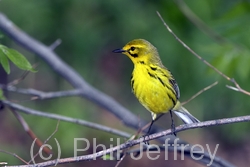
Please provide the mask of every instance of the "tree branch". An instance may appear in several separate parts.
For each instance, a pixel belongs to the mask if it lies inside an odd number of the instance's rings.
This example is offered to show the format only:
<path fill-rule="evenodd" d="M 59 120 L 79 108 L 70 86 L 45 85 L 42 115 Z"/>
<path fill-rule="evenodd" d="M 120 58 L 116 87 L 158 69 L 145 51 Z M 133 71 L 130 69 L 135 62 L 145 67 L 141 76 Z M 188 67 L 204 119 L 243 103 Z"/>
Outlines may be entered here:
<path fill-rule="evenodd" d="M 218 84 L 218 81 L 217 81 L 212 84 L 204 88 L 198 92 L 189 99 L 187 101 L 180 103 L 183 105 L 187 104 L 188 103 L 192 100 L 198 96 L 202 93 L 208 90 L 214 86 Z"/>
<path fill-rule="evenodd" d="M 175 0 L 175 2 L 178 6 L 180 10 L 192 23 L 204 33 L 213 39 L 217 42 L 222 43 L 228 42 L 228 40 L 219 34 L 215 32 L 209 27 L 196 15 L 193 12 L 187 5 L 183 0 Z"/>
<path fill-rule="evenodd" d="M 52 92 L 45 92 L 38 90 L 29 88 L 29 89 L 18 88 L 14 86 L 10 85 L 6 85 L 0 84 L 0 88 L 4 90 L 5 90 L 17 93 L 25 94 L 26 95 L 30 95 L 35 96 L 30 99 L 33 100 L 39 99 L 41 100 L 55 98 L 61 97 L 74 96 L 78 96 L 82 94 L 83 93 L 82 90 L 78 89 L 62 91 Z"/>
<path fill-rule="evenodd" d="M 35 164 L 42 167 L 45 166 L 50 166 L 54 165 L 59 164 L 69 163 L 82 161 L 93 160 L 96 158 L 101 157 L 108 154 L 132 147 L 133 146 L 155 139 L 168 135 L 172 133 L 172 129 L 169 129 L 164 131 L 149 135 L 149 136 L 142 137 L 138 139 L 127 141 L 127 142 L 117 146 L 104 150 L 92 154 L 74 157 L 58 159 L 59 160 L 53 160 L 40 163 Z M 197 128 L 209 127 L 212 126 L 228 124 L 234 123 L 245 122 L 250 121 L 250 115 L 248 116 L 244 116 L 231 118 L 227 118 L 215 120 L 200 122 L 199 123 L 185 124 L 176 127 L 176 132 L 179 132 Z M 181 148 L 183 152 L 187 149 L 184 147 L 178 147 L 176 146 L 180 152 Z M 34 165 L 32 165 L 22 165 L 19 167 L 30 167 Z M 232 167 L 234 166 L 230 164 L 229 164 L 226 165 Z M 225 166 L 224 162 L 220 164 Z M 217 157 L 217 160 L 221 160 L 221 159 Z M 149 146 L 145 145 L 143 146 L 150 147 L 150 144 Z M 200 154 L 203 155 L 205 154 Z"/>
<path fill-rule="evenodd" d="M 53 135 L 54 137 L 54 135 L 58 130 L 58 128 L 60 120 L 58 120 L 55 130 L 52 132 L 52 134 L 42 143 L 45 144 L 50 140 Z M 35 159 L 39 154 L 39 150 L 28 163 L 29 165 L 32 161 L 32 159 Z M 48 147 L 43 147 L 43 149 L 47 148 Z M 40 147 L 39 146 L 39 148 L 40 148 Z M 52 155 L 52 152 L 51 153 Z"/>
<path fill-rule="evenodd" d="M 15 157 L 21 161 L 26 164 L 28 164 L 28 162 L 27 162 L 16 154 L 17 153 L 13 153 L 0 149 L 0 152 L 11 155 Z M 0 164 L 1 166 L 1 163 L 8 164 L 7 162 L 0 162 Z"/>
<path fill-rule="evenodd" d="M 79 119 L 72 118 L 65 116 L 61 116 L 61 115 L 44 112 L 27 108 L 17 104 L 11 102 L 6 100 L 3 100 L 2 103 L 15 110 L 17 110 L 27 114 L 31 114 L 33 115 L 40 116 L 53 119 L 60 120 L 77 124 L 82 125 L 95 129 L 104 131 L 110 133 L 120 136 L 124 137 L 129 138 L 131 135 L 125 132 L 120 131 L 106 126 L 94 123 Z"/>
<path fill-rule="evenodd" d="M 138 122 L 138 118 L 128 110 L 124 107 L 119 104 L 112 98 L 94 88 L 90 85 L 72 68 L 60 59 L 50 48 L 39 42 L 34 39 L 23 32 L 1 13 L 0 14 L 0 29 L 7 34 L 16 42 L 28 50 L 34 53 L 40 57 L 49 64 L 51 68 L 65 79 L 76 89 L 82 90 L 81 96 L 88 99 L 96 104 L 112 113 L 120 120 L 126 125 L 135 129 L 139 129 Z M 154 127 L 151 132 L 155 132 L 158 130 Z M 145 125 L 145 122 L 142 121 L 141 125 Z"/>
<path fill-rule="evenodd" d="M 43 143 L 30 128 L 29 126 L 22 116 L 16 111 L 14 110 L 16 109 L 11 108 L 12 113 L 13 113 L 23 127 L 23 128 L 28 135 L 29 135 L 32 140 L 32 141 L 36 139 L 35 143 L 36 143 L 39 148 L 43 145 Z M 52 152 L 48 147 L 44 147 L 43 151 L 47 154 L 49 155 L 53 153 Z"/>
<path fill-rule="evenodd" d="M 212 65 L 204 59 L 194 51 L 188 46 L 179 38 L 178 37 L 170 28 L 166 22 L 164 20 L 158 11 L 157 12 L 157 13 L 159 17 L 163 23 L 164 25 L 170 33 L 174 36 L 176 40 L 180 43 L 190 52 L 205 64 L 215 71 L 220 75 L 226 79 L 227 80 L 233 83 L 237 89 L 237 91 L 239 91 L 249 96 L 250 96 L 250 92 L 247 91 L 241 88 L 237 82 L 236 82 L 234 78 L 231 78 L 226 75 Z M 232 90 L 232 87 L 231 88 Z"/>
<path fill-rule="evenodd" d="M 60 75 L 66 80 L 76 89 L 82 90 L 80 96 L 85 98 L 105 109 L 113 114 L 127 126 L 135 129 L 139 129 L 147 124 L 142 119 L 138 124 L 138 117 L 115 101 L 114 99 L 94 88 L 85 81 L 74 69 L 69 66 L 64 62 L 48 47 L 37 41 L 23 32 L 3 14 L 0 11 L 0 29 L 12 38 L 16 42 L 28 50 L 34 53 L 43 59 L 49 64 L 52 69 Z M 155 126 L 150 129 L 152 133 L 163 130 Z M 174 136 L 168 136 L 173 142 Z M 183 144 L 187 142 L 181 141 Z"/>

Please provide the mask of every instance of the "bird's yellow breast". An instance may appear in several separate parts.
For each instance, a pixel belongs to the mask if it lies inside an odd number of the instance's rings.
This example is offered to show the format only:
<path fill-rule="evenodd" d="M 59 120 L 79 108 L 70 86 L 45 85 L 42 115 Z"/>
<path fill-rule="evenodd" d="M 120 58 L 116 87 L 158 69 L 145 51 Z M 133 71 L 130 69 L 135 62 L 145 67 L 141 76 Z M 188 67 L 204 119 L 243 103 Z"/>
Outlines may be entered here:
<path fill-rule="evenodd" d="M 165 113 L 172 109 L 177 101 L 176 96 L 172 90 L 168 78 L 161 73 L 157 71 L 152 70 L 150 67 L 143 64 L 138 64 L 136 65 L 135 65 L 131 80 L 131 83 L 132 89 L 135 95 L 143 106 L 155 114 Z"/>

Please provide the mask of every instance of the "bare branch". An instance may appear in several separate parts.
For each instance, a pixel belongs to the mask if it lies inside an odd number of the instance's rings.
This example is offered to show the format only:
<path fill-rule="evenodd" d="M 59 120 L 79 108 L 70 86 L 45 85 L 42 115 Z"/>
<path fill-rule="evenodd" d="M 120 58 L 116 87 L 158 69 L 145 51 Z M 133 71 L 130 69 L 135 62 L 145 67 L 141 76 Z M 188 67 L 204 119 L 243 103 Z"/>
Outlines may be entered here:
<path fill-rule="evenodd" d="M 195 98 L 202 93 L 208 90 L 214 86 L 218 84 L 218 81 L 217 81 L 212 84 L 204 88 L 191 97 L 191 98 L 184 102 L 182 102 L 182 105 L 185 105 L 186 104 Z"/>
<path fill-rule="evenodd" d="M 28 165 L 28 162 L 26 162 L 25 160 L 20 157 L 17 154 L 9 152 L 4 150 L 0 149 L 0 152 L 6 153 L 5 154 L 8 154 L 13 156 L 15 157 L 24 163 Z M 3 162 L 3 163 L 6 163 L 7 164 L 6 162 Z M 2 162 L 1 163 L 2 163 Z"/>
<path fill-rule="evenodd" d="M 157 12 L 157 13 L 159 17 L 162 21 L 164 25 L 170 33 L 174 36 L 176 40 L 180 43 L 190 52 L 199 59 L 205 64 L 211 68 L 227 80 L 233 83 L 234 85 L 235 83 L 236 88 L 238 88 L 240 92 L 241 92 L 250 96 L 250 92 L 247 91 L 242 89 L 234 79 L 229 77 L 216 68 L 200 56 L 195 52 L 180 39 L 178 37 L 170 28 L 166 23 L 158 11 Z"/>
<path fill-rule="evenodd" d="M 62 40 L 60 39 L 58 39 L 48 47 L 52 50 L 56 50 L 54 49 L 59 46 L 61 44 Z"/>
<path fill-rule="evenodd" d="M 178 6 L 181 12 L 195 25 L 198 29 L 211 38 L 218 43 L 228 43 L 232 44 L 235 48 L 239 49 L 243 48 L 240 44 L 236 43 L 234 43 L 221 35 L 220 34 L 216 32 L 212 29 L 195 14 L 188 6 L 184 1 L 185 0 L 175 0 L 175 2 Z"/>
<path fill-rule="evenodd" d="M 38 146 L 39 147 L 40 147 L 44 144 L 41 141 L 30 128 L 27 123 L 19 113 L 14 110 L 16 109 L 10 108 L 12 112 L 21 124 L 23 127 L 26 133 L 30 136 L 32 140 L 37 139 L 35 142 Z M 48 147 L 44 147 L 43 151 L 47 154 L 49 155 L 53 153 L 51 151 Z"/>
<path fill-rule="evenodd" d="M 247 91 L 241 88 L 237 82 L 233 79 L 232 80 L 232 81 L 235 85 L 237 87 L 234 87 L 226 85 L 226 87 L 228 87 L 230 89 L 241 92 L 250 96 L 250 92 Z"/>
<path fill-rule="evenodd" d="M 79 119 L 72 118 L 65 116 L 61 116 L 61 115 L 44 112 L 36 110 L 35 110 L 28 108 L 22 106 L 11 102 L 6 100 L 3 100 L 2 103 L 8 106 L 13 109 L 23 112 L 27 114 L 31 114 L 33 115 L 45 117 L 53 119 L 60 120 L 77 124 L 82 125 L 95 129 L 104 131 L 109 133 L 116 134 L 116 135 L 128 138 L 130 137 L 130 134 L 108 127 L 107 127 L 103 125 L 98 124 L 86 121 Z"/>
<path fill-rule="evenodd" d="M 44 144 L 48 142 L 51 138 L 53 135 L 54 137 L 54 135 L 58 130 L 59 125 L 60 121 L 59 119 L 56 126 L 56 128 L 52 134 L 44 141 Z"/>
<path fill-rule="evenodd" d="M 45 144 L 49 141 L 52 136 L 54 136 L 54 135 L 58 130 L 58 128 L 60 120 L 58 120 L 56 127 L 56 128 L 52 134 L 45 140 L 43 144 Z M 39 155 L 39 151 L 33 156 L 33 160 L 34 159 Z M 32 161 L 32 158 L 28 163 L 29 165 Z M 43 149 L 46 149 L 48 147 L 43 147 Z M 52 155 L 52 152 L 51 153 Z"/>
<path fill-rule="evenodd" d="M 21 76 L 20 78 L 16 79 L 6 85 L 10 86 L 17 85 L 18 84 L 25 79 L 30 72 L 31 71 L 25 71 Z M 31 66 L 34 68 L 35 69 L 38 65 L 39 64 L 35 64 Z"/>
<path fill-rule="evenodd" d="M 105 109 L 113 114 L 126 125 L 133 128 L 138 129 L 138 120 L 136 116 L 124 107 L 122 106 L 113 99 L 90 85 L 72 68 L 64 62 L 48 47 L 29 36 L 19 29 L 17 26 L 1 13 L 0 14 L 0 29 L 12 38 L 16 42 L 25 48 L 34 53 L 40 57 L 49 64 L 52 69 L 60 75 L 66 80 L 76 89 L 82 90 L 81 96 L 87 99 Z M 152 128 L 152 132 L 156 132 L 158 128 Z M 146 123 L 142 121 L 142 126 L 146 124 Z"/>
<path fill-rule="evenodd" d="M 28 89 L 18 88 L 11 85 L 6 85 L 0 84 L 0 87 L 1 89 L 9 91 L 23 94 L 35 96 L 30 99 L 33 100 L 39 99 L 41 100 L 54 98 L 70 96 L 78 96 L 82 94 L 83 93 L 82 90 L 78 89 L 64 91 L 52 92 L 45 92 L 33 89 Z"/>
<path fill-rule="evenodd" d="M 53 160 L 41 163 L 35 164 L 38 166 L 42 166 L 40 167 L 47 166 L 51 166 L 56 164 L 60 164 L 76 162 L 83 161 L 92 160 L 96 158 L 104 156 L 111 153 L 112 152 L 114 152 L 129 148 L 135 145 L 142 143 L 168 135 L 172 133 L 171 129 L 169 129 L 164 131 L 149 135 L 138 139 L 127 141 L 127 142 L 117 146 L 107 149 L 108 150 L 103 150 L 93 154 L 86 155 L 74 157 L 67 158 L 63 158 L 58 160 Z M 231 118 L 227 118 L 215 120 L 201 122 L 197 123 L 180 125 L 181 126 L 176 127 L 176 132 L 179 132 L 197 128 L 201 128 L 210 126 L 214 126 L 228 124 L 234 123 L 245 122 L 250 121 L 250 115 L 248 116 L 244 116 Z M 31 165 L 23 165 L 19 167 L 31 167 Z"/>
<path fill-rule="evenodd" d="M 209 36 L 216 41 L 222 43 L 228 42 L 228 40 L 219 34 L 215 32 L 209 27 L 196 15 L 193 12 L 185 3 L 183 0 L 175 0 L 176 3 L 179 7 L 180 11 L 195 25 L 203 32 Z"/>
<path fill-rule="evenodd" d="M 26 77 L 29 73 L 29 71 L 25 71 L 20 78 L 16 79 L 13 81 L 7 84 L 10 86 L 13 85 L 16 85 L 26 78 Z"/>

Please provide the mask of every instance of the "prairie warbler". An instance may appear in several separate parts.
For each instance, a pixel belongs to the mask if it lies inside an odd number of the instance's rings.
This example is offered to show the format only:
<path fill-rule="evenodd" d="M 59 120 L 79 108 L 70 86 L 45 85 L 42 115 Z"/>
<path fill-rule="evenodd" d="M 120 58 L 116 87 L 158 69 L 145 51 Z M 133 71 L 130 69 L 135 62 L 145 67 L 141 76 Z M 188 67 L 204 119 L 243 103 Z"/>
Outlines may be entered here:
<path fill-rule="evenodd" d="M 151 126 L 157 117 L 157 114 L 161 114 L 165 113 L 169 111 L 173 111 L 183 122 L 187 124 L 196 122 L 200 121 L 190 114 L 181 104 L 178 99 L 180 98 L 180 93 L 179 88 L 176 82 L 171 73 L 162 63 L 159 56 L 157 49 L 149 42 L 143 39 L 135 39 L 126 44 L 122 49 L 117 49 L 112 52 L 118 53 L 122 53 L 128 56 L 132 61 L 134 65 L 134 68 L 131 79 L 131 84 L 132 90 L 135 95 L 139 101 L 147 110 L 151 112 L 152 116 Z"/>

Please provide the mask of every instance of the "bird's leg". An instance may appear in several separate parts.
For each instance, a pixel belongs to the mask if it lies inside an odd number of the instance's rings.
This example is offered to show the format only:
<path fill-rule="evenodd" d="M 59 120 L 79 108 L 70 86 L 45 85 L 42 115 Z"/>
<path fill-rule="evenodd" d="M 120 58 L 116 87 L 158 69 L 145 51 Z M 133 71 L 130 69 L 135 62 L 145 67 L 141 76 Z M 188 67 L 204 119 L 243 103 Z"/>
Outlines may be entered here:
<path fill-rule="evenodd" d="M 159 118 L 163 116 L 163 114 L 161 114 L 157 116 L 156 119 L 152 119 L 151 123 L 148 130 L 146 134 L 146 136 L 150 134 L 151 126 L 152 128 L 153 123 L 159 119 Z"/>
<path fill-rule="evenodd" d="M 150 134 L 150 131 L 153 124 L 155 120 L 152 120 L 149 127 L 147 132 L 146 135 L 146 136 Z"/>
<path fill-rule="evenodd" d="M 174 120 L 173 119 L 172 110 L 170 110 L 171 122 L 172 122 L 171 125 L 171 130 L 173 135 L 176 136 L 175 127 Z"/>
<path fill-rule="evenodd" d="M 155 120 L 152 119 L 152 120 L 148 129 L 147 133 L 144 135 L 143 136 L 145 141 L 145 137 L 149 135 L 150 133 L 151 128 Z M 149 142 L 147 141 L 146 140 L 145 144 L 149 145 Z"/>
<path fill-rule="evenodd" d="M 147 136 L 150 135 L 150 131 L 152 126 L 154 122 L 158 120 L 163 114 L 160 115 L 155 118 L 157 119 L 152 119 L 152 120 L 149 127 L 147 133 L 144 135 L 144 140 L 146 135 Z M 149 144 L 149 142 L 145 142 L 145 144 Z"/>

